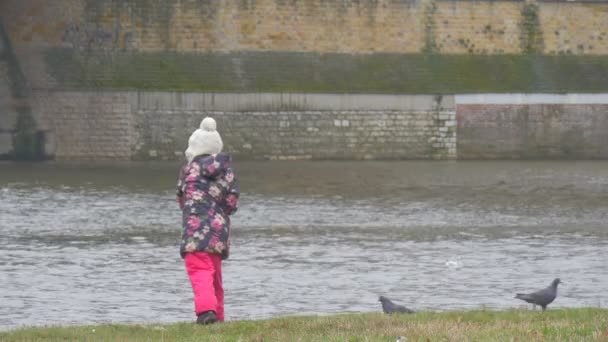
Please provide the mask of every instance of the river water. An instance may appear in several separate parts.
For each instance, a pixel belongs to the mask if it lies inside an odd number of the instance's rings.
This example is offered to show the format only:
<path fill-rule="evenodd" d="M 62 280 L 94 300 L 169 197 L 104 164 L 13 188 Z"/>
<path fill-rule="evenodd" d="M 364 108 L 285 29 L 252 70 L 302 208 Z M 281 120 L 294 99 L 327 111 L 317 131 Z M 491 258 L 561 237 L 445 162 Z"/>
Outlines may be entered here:
<path fill-rule="evenodd" d="M 258 319 L 287 315 L 380 311 L 378 296 L 383 295 L 417 310 L 448 310 L 482 308 L 504 309 L 525 307 L 525 303 L 513 298 L 514 294 L 546 287 L 557 276 L 565 283 L 552 307 L 607 306 L 608 298 L 608 162 L 543 161 L 457 162 L 433 161 L 356 162 L 235 162 L 242 192 L 239 210 L 233 218 L 233 243 L 231 258 L 223 264 L 227 320 Z M 178 164 L 166 163 L 82 163 L 0 164 L 0 330 L 26 326 L 120 322 L 139 323 L 190 321 L 194 320 L 191 288 L 178 252 L 180 214 L 173 197 Z"/>

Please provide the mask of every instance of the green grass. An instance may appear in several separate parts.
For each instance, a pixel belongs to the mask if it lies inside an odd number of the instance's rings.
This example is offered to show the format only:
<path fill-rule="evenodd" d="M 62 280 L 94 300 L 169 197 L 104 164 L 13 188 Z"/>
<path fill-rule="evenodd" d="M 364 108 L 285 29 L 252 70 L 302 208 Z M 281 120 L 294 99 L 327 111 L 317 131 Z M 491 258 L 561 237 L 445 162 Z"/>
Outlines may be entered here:
<path fill-rule="evenodd" d="M 290 317 L 253 321 L 236 321 L 209 326 L 199 326 L 190 322 L 167 325 L 97 325 L 66 327 L 27 328 L 0 333 L 0 341 L 396 341 L 399 336 L 407 337 L 407 341 L 608 341 L 608 310 L 591 308 L 576 309 L 553 309 L 546 312 L 527 310 L 493 311 L 485 310 L 441 312 L 423 312 L 412 315 L 385 315 L 380 313 Z"/>

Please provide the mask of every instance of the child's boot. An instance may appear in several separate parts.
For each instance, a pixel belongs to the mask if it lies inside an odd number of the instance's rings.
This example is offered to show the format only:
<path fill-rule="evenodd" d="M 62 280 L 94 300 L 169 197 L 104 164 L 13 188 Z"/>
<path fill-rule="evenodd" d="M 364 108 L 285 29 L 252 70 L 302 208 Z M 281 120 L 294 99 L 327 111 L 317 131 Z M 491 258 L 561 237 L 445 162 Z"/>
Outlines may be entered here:
<path fill-rule="evenodd" d="M 217 317 L 214 311 L 207 311 L 198 315 L 196 323 L 199 324 L 207 325 L 208 324 L 212 324 L 217 322 Z"/>

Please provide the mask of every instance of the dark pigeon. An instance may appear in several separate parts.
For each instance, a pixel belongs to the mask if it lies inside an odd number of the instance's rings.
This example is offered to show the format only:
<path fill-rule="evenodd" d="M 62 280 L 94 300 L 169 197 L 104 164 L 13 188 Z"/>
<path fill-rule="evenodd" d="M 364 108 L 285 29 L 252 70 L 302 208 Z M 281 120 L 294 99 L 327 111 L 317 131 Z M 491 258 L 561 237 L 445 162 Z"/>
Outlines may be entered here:
<path fill-rule="evenodd" d="M 557 287 L 561 282 L 559 278 L 555 278 L 549 287 L 532 293 L 526 294 L 522 294 L 520 293 L 516 294 L 515 298 L 520 299 L 532 304 L 541 306 L 543 311 L 546 310 L 547 306 L 554 301 L 557 295 Z"/>
<path fill-rule="evenodd" d="M 379 296 L 379 300 L 382 304 L 383 312 L 387 314 L 398 313 L 414 313 L 414 311 L 405 307 L 405 306 L 393 303 L 391 300 L 383 296 Z"/>

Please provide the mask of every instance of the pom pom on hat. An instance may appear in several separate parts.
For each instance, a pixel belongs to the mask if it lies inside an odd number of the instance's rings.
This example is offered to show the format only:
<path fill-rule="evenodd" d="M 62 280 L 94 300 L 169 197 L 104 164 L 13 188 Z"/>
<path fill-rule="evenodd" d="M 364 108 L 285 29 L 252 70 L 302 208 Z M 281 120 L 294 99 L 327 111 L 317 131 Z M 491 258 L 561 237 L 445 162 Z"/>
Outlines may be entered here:
<path fill-rule="evenodd" d="M 223 143 L 220 135 L 216 129 L 216 122 L 212 117 L 207 117 L 202 120 L 199 129 L 195 130 L 190 137 L 188 143 L 188 147 L 184 154 L 189 162 L 197 156 L 205 154 L 217 154 L 221 152 L 223 147 Z"/>
<path fill-rule="evenodd" d="M 200 128 L 206 131 L 208 131 L 213 132 L 211 131 L 216 131 L 216 122 L 213 118 L 209 117 L 206 117 L 201 121 Z"/>

